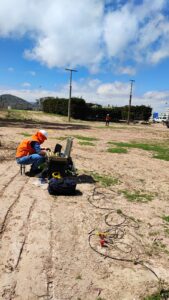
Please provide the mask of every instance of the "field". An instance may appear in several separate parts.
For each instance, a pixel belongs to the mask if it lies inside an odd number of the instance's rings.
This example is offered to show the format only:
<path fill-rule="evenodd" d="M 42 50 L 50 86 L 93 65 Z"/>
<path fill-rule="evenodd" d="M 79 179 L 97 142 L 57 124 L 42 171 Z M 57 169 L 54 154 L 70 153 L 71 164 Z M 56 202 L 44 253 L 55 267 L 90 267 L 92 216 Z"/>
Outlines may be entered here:
<path fill-rule="evenodd" d="M 49 300 L 148 300 L 169 299 L 169 159 L 169 129 L 160 124 L 140 125 L 111 124 L 107 128 L 104 123 L 72 121 L 69 125 L 65 118 L 39 113 L 33 113 L 10 112 L 1 114 L 0 123 L 0 249 L 0 299 L 11 300 L 34 300 L 38 299 Z M 78 171 L 77 192 L 75 196 L 50 196 L 47 190 L 47 185 L 40 185 L 38 179 L 20 175 L 20 171 L 15 159 L 15 151 L 18 144 L 23 138 L 28 137 L 39 128 L 45 128 L 50 135 L 44 146 L 53 148 L 57 142 L 65 146 L 67 137 L 74 137 L 71 156 Z M 105 233 L 104 239 L 109 242 L 101 248 L 99 232 Z"/>

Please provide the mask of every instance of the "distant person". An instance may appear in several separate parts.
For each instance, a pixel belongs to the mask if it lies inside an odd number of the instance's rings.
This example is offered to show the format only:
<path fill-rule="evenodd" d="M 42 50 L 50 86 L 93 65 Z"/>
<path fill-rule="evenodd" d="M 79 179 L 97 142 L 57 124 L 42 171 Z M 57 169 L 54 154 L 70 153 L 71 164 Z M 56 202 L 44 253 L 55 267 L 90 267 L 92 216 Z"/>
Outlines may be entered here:
<path fill-rule="evenodd" d="M 105 125 L 108 126 L 109 126 L 110 119 L 110 115 L 108 114 L 107 113 L 105 120 L 106 121 Z"/>
<path fill-rule="evenodd" d="M 42 129 L 38 131 L 33 135 L 32 135 L 30 139 L 25 139 L 21 142 L 17 148 L 16 155 L 16 160 L 18 164 L 27 165 L 31 164 L 31 168 L 29 174 L 30 175 L 32 176 L 38 174 L 40 171 L 39 166 L 46 161 L 46 151 L 51 149 L 47 148 L 41 148 L 41 144 L 46 140 L 47 140 L 48 134 L 45 130 Z"/>

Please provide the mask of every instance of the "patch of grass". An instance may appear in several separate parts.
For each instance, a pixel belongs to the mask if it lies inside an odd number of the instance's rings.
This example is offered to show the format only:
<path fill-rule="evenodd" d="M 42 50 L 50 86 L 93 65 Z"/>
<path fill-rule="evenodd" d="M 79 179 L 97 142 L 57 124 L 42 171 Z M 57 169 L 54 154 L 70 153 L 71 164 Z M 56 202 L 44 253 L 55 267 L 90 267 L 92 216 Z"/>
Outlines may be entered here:
<path fill-rule="evenodd" d="M 166 245 L 161 243 L 160 246 L 163 250 L 164 249 L 166 248 Z"/>
<path fill-rule="evenodd" d="M 153 247 L 156 246 L 157 248 L 164 249 L 166 248 L 166 245 L 162 243 L 160 242 L 162 241 L 157 240 L 155 242 L 154 240 Z"/>
<path fill-rule="evenodd" d="M 153 200 L 154 195 L 152 194 L 147 194 L 140 191 L 134 191 L 130 192 L 130 191 L 125 190 L 123 191 L 122 192 L 127 199 L 128 201 L 133 202 L 137 202 L 146 203 Z"/>
<path fill-rule="evenodd" d="M 93 171 L 91 175 L 93 176 L 94 180 L 100 183 L 105 187 L 106 187 L 117 184 L 120 181 L 116 178 L 114 178 L 109 176 L 103 175 L 97 173 L 93 173 Z"/>
<path fill-rule="evenodd" d="M 76 280 L 81 280 L 82 278 L 82 276 L 80 274 L 76 276 Z"/>
<path fill-rule="evenodd" d="M 165 248 L 164 253 L 167 253 L 165 254 L 169 255 L 169 251 L 166 249 Z"/>
<path fill-rule="evenodd" d="M 26 137 L 31 137 L 29 136 L 33 135 L 26 132 L 21 132 L 23 133 L 17 133 Z"/>
<path fill-rule="evenodd" d="M 107 151 L 111 153 L 127 153 L 128 152 L 127 149 L 118 147 L 116 148 L 108 148 L 108 150 Z"/>
<path fill-rule="evenodd" d="M 120 147 L 131 147 L 131 144 L 130 143 L 118 142 L 108 142 L 108 144 L 114 145 Z"/>
<path fill-rule="evenodd" d="M 162 290 L 158 291 L 155 293 L 151 295 L 144 298 L 143 300 L 162 300 L 169 299 L 169 290 L 167 289 L 160 289 Z"/>
<path fill-rule="evenodd" d="M 157 293 L 150 296 L 146 296 L 148 297 L 144 298 L 144 300 L 162 300 L 160 293 Z"/>
<path fill-rule="evenodd" d="M 165 234 L 166 232 L 168 236 L 169 234 L 169 229 L 167 229 L 169 228 L 165 229 Z"/>
<path fill-rule="evenodd" d="M 61 137 L 63 136 L 59 137 L 49 137 L 49 139 L 60 140 L 62 141 L 67 139 L 67 135 L 66 137 Z"/>
<path fill-rule="evenodd" d="M 145 179 L 140 179 L 138 180 L 142 183 L 145 183 Z"/>
<path fill-rule="evenodd" d="M 29 112 L 25 110 L 26 111 L 21 110 L 17 110 L 11 109 L 12 110 L 8 110 L 6 117 L 9 119 L 23 120 L 26 119 L 24 120 L 28 119 Z"/>
<path fill-rule="evenodd" d="M 82 142 L 81 140 L 79 143 L 80 145 L 91 146 L 95 146 L 95 144 L 91 142 L 85 141 Z"/>
<path fill-rule="evenodd" d="M 135 148 L 144 150 L 149 151 L 154 151 L 159 152 L 165 149 L 164 148 L 164 147 L 160 145 L 151 144 L 139 143 L 134 142 L 130 143 L 122 142 L 108 142 L 108 144 L 112 144 L 117 146 L 120 147 Z"/>
<path fill-rule="evenodd" d="M 143 150 L 148 151 L 152 151 L 154 152 L 153 157 L 154 158 L 160 159 L 164 160 L 169 161 L 169 148 L 164 145 L 151 144 L 139 143 L 134 142 L 130 143 L 122 142 L 108 142 L 108 144 L 110 144 L 114 145 L 119 148 L 134 148 Z"/>
<path fill-rule="evenodd" d="M 97 138 L 87 137 L 82 136 L 78 135 L 76 135 L 72 136 L 78 139 L 78 140 L 91 141 L 97 141 L 98 139 Z"/>
<path fill-rule="evenodd" d="M 161 232 L 157 231 L 152 231 L 154 232 L 150 232 L 149 235 L 150 236 L 156 236 Z"/>
<path fill-rule="evenodd" d="M 163 216 L 162 219 L 167 222 L 169 222 L 169 216 Z"/>
<path fill-rule="evenodd" d="M 117 130 L 115 129 L 120 130 L 122 130 L 127 129 L 128 131 L 128 127 L 123 126 L 119 127 L 121 126 L 118 127 L 117 125 L 117 127 L 113 125 L 106 126 L 104 125 L 102 126 L 95 126 L 95 128 L 102 129 L 110 129 Z"/>
<path fill-rule="evenodd" d="M 153 158 L 161 159 L 162 160 L 169 161 L 169 149 L 168 149 L 161 151 L 161 154 L 160 152 L 153 155 Z"/>

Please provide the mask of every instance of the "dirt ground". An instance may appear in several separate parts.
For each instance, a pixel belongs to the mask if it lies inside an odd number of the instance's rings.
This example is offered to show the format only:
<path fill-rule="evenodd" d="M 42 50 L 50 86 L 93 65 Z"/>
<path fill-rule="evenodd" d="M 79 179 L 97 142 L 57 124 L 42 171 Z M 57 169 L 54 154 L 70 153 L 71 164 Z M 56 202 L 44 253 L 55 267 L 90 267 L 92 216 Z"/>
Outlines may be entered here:
<path fill-rule="evenodd" d="M 169 129 L 161 125 L 132 125 L 128 126 L 115 124 L 107 128 L 101 123 L 86 123 L 69 125 L 60 123 L 44 124 L 43 128 L 49 131 L 49 138 L 44 146 L 53 148 L 57 141 L 65 146 L 65 140 L 61 141 L 61 137 L 78 135 L 86 137 L 97 138 L 93 146 L 87 145 L 79 145 L 79 138 L 74 138 L 72 151 L 71 155 L 81 178 L 87 178 L 77 184 L 77 194 L 73 196 L 50 196 L 47 190 L 47 185 L 40 185 L 38 179 L 20 175 L 20 171 L 15 159 L 15 152 L 17 145 L 24 137 L 25 132 L 31 134 L 43 125 L 14 122 L 0 122 L 0 205 L 0 299 L 11 300 L 33 300 L 40 299 L 47 300 L 51 299 L 56 300 L 133 300 L 142 299 L 157 292 L 161 288 L 169 289 L 169 224 L 161 217 L 169 215 L 169 162 L 153 158 L 151 152 L 138 149 L 129 149 L 127 154 L 107 153 L 108 142 L 113 141 L 125 142 L 132 141 L 168 141 L 169 135 Z M 152 196 L 152 201 L 143 202 L 135 201 L 128 201 L 123 191 L 140 191 Z M 104 232 L 110 229 L 114 232 L 115 247 L 101 247 L 98 232 Z M 97 173 L 101 176 L 110 176 L 117 180 L 115 184 L 108 187 L 102 187 L 99 182 L 90 181 L 87 175 Z M 105 255 L 114 257 L 105 259 Z"/>

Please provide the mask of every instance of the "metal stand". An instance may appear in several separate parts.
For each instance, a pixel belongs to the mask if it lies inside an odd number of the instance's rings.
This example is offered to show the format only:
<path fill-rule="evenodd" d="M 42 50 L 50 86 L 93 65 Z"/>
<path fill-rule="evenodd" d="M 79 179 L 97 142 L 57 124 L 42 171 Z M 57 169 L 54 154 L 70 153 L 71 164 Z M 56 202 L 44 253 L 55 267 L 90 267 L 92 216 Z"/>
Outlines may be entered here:
<path fill-rule="evenodd" d="M 25 168 L 26 166 L 21 164 L 20 167 L 20 173 L 21 175 L 25 174 Z"/>

